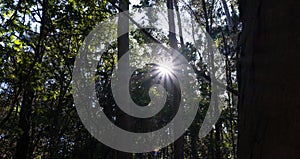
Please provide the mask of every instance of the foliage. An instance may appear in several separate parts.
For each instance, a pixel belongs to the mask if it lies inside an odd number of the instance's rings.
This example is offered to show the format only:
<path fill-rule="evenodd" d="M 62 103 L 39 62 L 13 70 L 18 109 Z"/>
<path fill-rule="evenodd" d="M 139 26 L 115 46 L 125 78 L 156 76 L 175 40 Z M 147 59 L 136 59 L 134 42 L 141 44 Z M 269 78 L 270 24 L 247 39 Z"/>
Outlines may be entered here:
<path fill-rule="evenodd" d="M 0 10 L 1 14 L 0 21 L 0 102 L 0 158 L 16 158 L 17 148 L 21 138 L 28 134 L 29 140 L 25 158 L 111 158 L 115 157 L 115 151 L 96 141 L 85 129 L 78 117 L 73 101 L 71 89 L 72 71 L 75 57 L 85 37 L 97 24 L 119 10 L 105 0 L 30 0 L 24 1 L 0 0 Z M 204 113 L 208 106 L 210 97 L 210 83 L 202 77 L 208 73 L 204 65 L 199 58 L 193 45 L 187 43 L 180 46 L 181 51 L 194 66 L 194 70 L 199 68 L 203 71 L 197 74 L 202 94 L 199 106 L 202 113 L 198 113 L 195 121 L 186 133 L 184 148 L 186 158 L 230 158 L 236 158 L 236 137 L 237 133 L 236 124 L 237 120 L 236 103 L 236 97 L 233 92 L 227 91 L 227 103 L 220 120 L 212 132 L 204 139 L 198 139 L 197 134 L 205 114 Z M 239 31 L 237 6 L 235 1 L 228 0 L 227 4 L 231 5 L 231 17 L 234 22 L 234 29 L 229 29 L 226 21 L 225 14 L 220 3 L 212 0 L 203 0 L 202 2 L 196 1 L 189 2 L 179 1 L 180 10 L 189 10 L 213 38 L 226 59 L 226 70 L 228 88 L 236 89 L 236 65 L 237 57 L 235 53 L 236 43 L 236 36 Z M 99 100 L 107 116 L 114 122 L 116 117 L 115 110 L 115 105 L 110 89 L 110 79 L 117 60 L 117 47 L 116 43 L 109 48 L 99 62 L 97 75 L 96 86 Z M 136 71 L 131 80 L 131 95 L 137 104 L 146 105 L 150 100 L 147 93 L 152 82 L 144 79 L 154 67 L 150 65 Z M 134 45 L 141 45 L 152 40 L 138 30 L 130 33 L 130 43 Z M 169 102 L 161 115 L 146 122 L 154 128 L 162 117 L 168 118 L 172 117 L 171 102 Z M 164 2 L 142 0 L 135 8 L 158 5 L 160 7 L 166 7 Z M 174 152 L 174 145 L 170 146 L 159 151 L 159 157 L 170 157 Z M 163 35 L 155 35 L 155 29 L 148 29 L 149 34 L 168 45 L 168 38 Z M 133 154 L 134 158 L 151 158 L 153 153 L 143 154 Z M 132 120 L 136 129 L 143 123 Z M 29 124 L 29 130 L 21 124 L 25 121 Z"/>

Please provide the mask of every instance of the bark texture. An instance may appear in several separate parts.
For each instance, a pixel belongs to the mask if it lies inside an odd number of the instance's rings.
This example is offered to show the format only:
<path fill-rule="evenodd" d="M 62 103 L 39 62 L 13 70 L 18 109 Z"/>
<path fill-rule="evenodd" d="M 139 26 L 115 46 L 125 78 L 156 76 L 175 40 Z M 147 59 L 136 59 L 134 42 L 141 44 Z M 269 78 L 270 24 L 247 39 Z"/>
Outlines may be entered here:
<path fill-rule="evenodd" d="M 243 26 L 243 31 L 238 42 L 241 46 L 241 57 L 239 71 L 239 88 L 240 92 L 239 99 L 239 122 L 238 127 L 239 131 L 238 146 L 238 159 L 286 159 L 284 158 L 294 159 L 299 158 L 300 144 L 300 104 L 299 100 L 300 94 L 300 86 L 299 82 L 300 72 L 300 54 L 299 50 L 300 42 L 300 32 L 299 28 L 300 24 L 299 18 L 300 12 L 300 2 L 296 0 L 275 1 L 269 0 L 239 0 L 240 9 Z"/>

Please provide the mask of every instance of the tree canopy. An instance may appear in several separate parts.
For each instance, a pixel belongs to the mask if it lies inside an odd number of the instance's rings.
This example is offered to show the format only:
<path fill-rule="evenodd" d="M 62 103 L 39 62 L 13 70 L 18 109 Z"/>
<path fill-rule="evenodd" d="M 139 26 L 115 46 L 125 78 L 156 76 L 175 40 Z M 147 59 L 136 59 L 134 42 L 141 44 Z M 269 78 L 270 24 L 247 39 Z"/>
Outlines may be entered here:
<path fill-rule="evenodd" d="M 100 23 L 112 16 L 123 11 L 120 5 L 127 0 L 114 1 L 108 0 L 0 0 L 1 24 L 0 37 L 0 158 L 16 158 L 20 159 L 35 158 L 116 158 L 119 152 L 106 146 L 97 140 L 86 130 L 77 113 L 72 92 L 72 75 L 75 59 L 87 35 Z M 129 154 L 130 158 L 178 158 L 177 152 L 180 148 L 185 158 L 206 158 L 213 159 L 228 158 L 237 159 L 237 141 L 237 71 L 236 67 L 239 57 L 238 35 L 241 30 L 237 0 L 224 0 L 218 1 L 212 0 L 184 1 L 174 0 L 156 1 L 141 0 L 139 1 L 129 1 L 129 11 L 138 10 L 144 7 L 153 7 L 153 12 L 146 15 L 151 18 L 158 15 L 154 12 L 162 8 L 167 8 L 179 12 L 185 12 L 187 16 L 198 22 L 200 27 L 210 35 L 223 59 L 224 69 L 223 75 L 226 79 L 226 91 L 224 95 L 225 100 L 222 104 L 222 113 L 218 121 L 208 135 L 204 138 L 199 138 L 198 133 L 207 111 L 211 95 L 211 79 L 208 66 L 202 54 L 198 52 L 195 45 L 190 43 L 184 43 L 185 38 L 167 33 L 159 34 L 160 30 L 151 28 L 147 29 L 137 29 L 128 33 L 128 49 L 148 50 L 142 45 L 152 42 L 160 42 L 166 46 L 175 48 L 186 58 L 196 72 L 197 82 L 197 88 L 201 94 L 199 101 L 199 110 L 192 124 L 178 142 L 152 152 L 140 154 Z M 96 73 L 95 86 L 100 104 L 108 118 L 114 123 L 122 127 L 122 123 L 118 123 L 120 115 L 111 90 L 111 81 L 113 70 L 117 65 L 119 45 L 124 39 L 119 41 L 116 39 L 107 49 L 99 61 Z M 149 89 L 156 81 L 150 78 L 150 73 L 156 70 L 158 66 L 151 64 L 146 65 L 132 74 L 130 82 L 130 91 L 131 97 L 135 103 L 144 106 L 150 102 Z M 134 131 L 147 132 L 165 124 L 172 119 L 175 110 L 173 106 L 179 96 L 173 91 L 168 92 L 168 99 L 161 113 L 148 120 L 127 119 Z M 174 16 L 173 20 L 180 23 L 180 16 Z M 139 28 L 134 24 L 130 24 L 129 28 Z M 133 55 L 138 59 L 143 59 L 142 55 Z M 125 26 L 110 26 L 116 28 Z M 147 130 L 140 129 L 146 126 Z"/>

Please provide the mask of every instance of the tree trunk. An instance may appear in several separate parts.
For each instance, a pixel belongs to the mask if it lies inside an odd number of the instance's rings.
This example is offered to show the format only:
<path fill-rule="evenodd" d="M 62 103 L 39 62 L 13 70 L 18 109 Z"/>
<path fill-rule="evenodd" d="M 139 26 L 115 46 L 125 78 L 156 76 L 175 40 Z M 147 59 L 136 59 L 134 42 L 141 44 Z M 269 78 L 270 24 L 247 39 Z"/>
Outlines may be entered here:
<path fill-rule="evenodd" d="M 172 0 L 167 0 L 168 15 L 169 25 L 169 39 L 171 48 L 178 50 L 178 43 L 176 37 L 175 26 L 174 7 L 174 1 Z M 183 159 L 184 157 L 184 136 L 183 134 L 180 138 L 175 141 L 174 146 L 174 155 L 175 159 Z M 175 98 L 180 98 L 180 95 L 179 95 L 177 90 L 175 89 L 172 93 L 174 94 L 172 102 L 172 108 L 175 108 L 176 104 L 178 104 L 178 99 Z M 182 126 L 180 125 L 174 125 L 177 126 Z"/>
<path fill-rule="evenodd" d="M 37 80 L 33 77 L 35 76 L 35 72 L 34 65 L 37 63 L 41 63 L 42 58 L 44 50 L 44 44 L 43 44 L 47 26 L 47 20 L 48 16 L 47 12 L 48 8 L 48 1 L 44 0 L 43 2 L 42 0 L 42 15 L 40 31 L 39 37 L 39 41 L 37 46 L 35 49 L 35 55 L 34 59 L 27 69 L 28 69 L 29 73 L 25 75 L 27 76 L 21 78 L 25 79 L 25 83 L 22 89 L 24 89 L 24 93 L 22 99 L 19 116 L 19 121 L 18 126 L 21 131 L 21 134 L 17 140 L 16 151 L 15 155 L 16 159 L 23 159 L 32 158 L 32 151 L 30 147 L 31 140 L 30 132 L 32 124 L 31 122 L 32 112 L 33 102 L 35 95 L 34 87 L 33 85 L 36 81 Z"/>
<path fill-rule="evenodd" d="M 239 99 L 239 120 L 238 127 L 239 131 L 238 146 L 238 159 L 294 159 L 299 158 L 300 144 L 300 104 L 299 100 L 300 94 L 300 86 L 299 82 L 300 72 L 300 56 L 299 52 L 300 40 L 300 32 L 299 28 L 300 24 L 299 18 L 300 12 L 300 1 L 296 0 L 275 1 L 269 0 L 239 0 L 240 10 L 243 27 L 243 31 L 238 42 L 242 46 L 239 70 L 239 88 L 240 92 Z"/>
<path fill-rule="evenodd" d="M 224 158 L 220 156 L 222 156 L 221 153 L 221 147 L 220 149 L 221 145 L 221 141 L 222 143 L 221 138 L 221 128 L 222 130 L 221 120 L 220 120 L 216 123 L 215 128 L 216 126 L 215 131 L 216 129 L 215 136 L 215 157 L 216 159 L 220 159 Z"/>
<path fill-rule="evenodd" d="M 128 50 L 129 52 L 129 33 L 128 35 L 129 29 L 129 19 L 125 16 L 120 16 L 118 20 L 118 35 L 123 32 L 127 32 L 127 33 L 123 35 L 118 37 L 118 59 L 120 59 Z M 118 125 L 128 130 L 129 128 L 130 130 L 130 120 L 129 116 L 120 110 L 121 109 L 117 107 L 117 113 L 116 121 L 117 125 Z M 119 3 L 119 8 L 123 11 L 128 11 L 129 9 L 129 1 L 127 0 L 120 0 Z M 132 154 L 118 151 L 117 154 L 117 159 L 130 159 L 132 158 Z M 126 66 L 129 73 L 129 56 L 126 60 L 128 64 L 128 66 Z M 124 85 L 128 87 L 128 83 Z M 122 72 L 120 73 L 125 73 L 126 75 L 126 72 Z"/>
<path fill-rule="evenodd" d="M 29 90 L 25 90 L 25 92 L 23 96 L 23 99 L 20 111 L 19 123 L 19 127 L 22 132 L 18 140 L 17 139 L 16 154 L 16 159 L 25 159 L 30 158 L 30 155 L 28 153 L 29 149 L 30 135 L 31 114 L 32 107 L 32 103 L 34 96 L 34 94 L 30 87 Z"/>

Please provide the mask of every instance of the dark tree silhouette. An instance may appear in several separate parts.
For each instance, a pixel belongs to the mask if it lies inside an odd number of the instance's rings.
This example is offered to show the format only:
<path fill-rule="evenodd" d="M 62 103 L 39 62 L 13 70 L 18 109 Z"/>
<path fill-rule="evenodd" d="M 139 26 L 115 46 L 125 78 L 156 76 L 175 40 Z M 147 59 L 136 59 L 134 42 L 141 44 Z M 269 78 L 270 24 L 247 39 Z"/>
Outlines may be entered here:
<path fill-rule="evenodd" d="M 285 158 L 294 159 L 299 158 L 299 153 L 300 148 L 299 144 L 300 140 L 299 132 L 300 128 L 300 104 L 299 100 L 300 94 L 300 86 L 299 82 L 300 70 L 299 55 L 300 36 L 298 15 L 300 15 L 300 2 L 296 0 L 288 0 L 275 2 L 271 0 L 239 0 L 240 9 L 243 26 L 243 31 L 238 42 L 242 45 L 239 75 L 239 88 L 240 92 L 239 101 L 239 122 L 238 127 L 239 131 L 238 146 L 238 159 L 281 159 Z"/>

